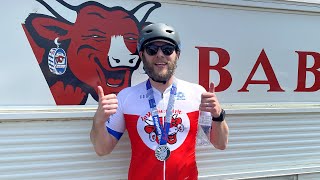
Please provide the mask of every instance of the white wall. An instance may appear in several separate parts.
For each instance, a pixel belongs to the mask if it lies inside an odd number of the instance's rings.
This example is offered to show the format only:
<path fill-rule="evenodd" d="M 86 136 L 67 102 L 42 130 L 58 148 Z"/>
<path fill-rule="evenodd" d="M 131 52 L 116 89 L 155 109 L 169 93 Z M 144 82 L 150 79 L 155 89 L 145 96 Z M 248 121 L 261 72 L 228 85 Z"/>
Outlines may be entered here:
<path fill-rule="evenodd" d="M 176 74 L 180 78 L 199 84 L 199 50 L 195 47 L 217 47 L 226 50 L 230 56 L 230 61 L 226 68 L 232 76 L 232 85 L 224 91 L 217 94 L 223 104 L 242 103 L 258 103 L 262 102 L 275 103 L 318 103 L 318 91 L 308 92 L 294 92 L 297 86 L 298 63 L 299 59 L 296 51 L 319 52 L 319 40 L 318 31 L 320 27 L 319 4 L 301 3 L 282 1 L 227 1 L 212 0 L 199 2 L 189 1 L 162 1 L 162 6 L 151 13 L 148 21 L 155 22 L 165 22 L 175 27 L 180 33 L 182 41 L 182 53 Z M 3 55 L 1 59 L 0 80 L 1 85 L 0 94 L 0 106 L 49 106 L 56 105 L 24 32 L 21 25 L 30 13 L 50 14 L 43 6 L 34 1 L 19 2 L 22 6 L 16 7 L 15 1 L 5 1 L 1 7 L 1 19 L 6 25 L 0 31 L 3 35 L 1 47 Z M 248 88 L 249 92 L 237 92 L 245 83 L 262 50 L 265 51 L 277 79 L 284 92 L 268 92 L 269 84 L 250 84 Z M 144 1 L 100 1 L 105 5 L 111 7 L 118 5 L 129 10 Z M 136 84 L 146 78 L 141 67 L 133 73 L 132 85 Z M 267 80 L 264 70 L 259 66 L 252 80 Z M 209 79 L 218 85 L 221 80 L 217 71 L 211 70 Z M 307 72 L 306 86 L 312 86 L 315 81 L 314 74 Z M 217 53 L 211 52 L 210 57 L 210 65 L 214 66 L 218 59 Z M 75 15 L 62 10 L 58 12 L 75 20 Z M 314 61 L 313 57 L 308 56 L 308 67 L 312 66 Z M 67 1 L 76 6 L 85 1 Z M 90 96 L 86 104 L 97 104 Z M 142 11 L 137 17 L 144 15 L 145 11 Z M 59 8 L 50 1 L 53 7 Z"/>

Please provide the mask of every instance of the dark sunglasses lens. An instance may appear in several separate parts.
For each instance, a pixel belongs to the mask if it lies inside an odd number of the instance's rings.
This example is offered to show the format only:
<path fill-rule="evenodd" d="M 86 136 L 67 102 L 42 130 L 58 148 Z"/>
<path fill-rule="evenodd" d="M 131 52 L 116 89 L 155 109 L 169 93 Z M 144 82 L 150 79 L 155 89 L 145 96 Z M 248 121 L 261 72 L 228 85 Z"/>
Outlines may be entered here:
<path fill-rule="evenodd" d="M 148 45 L 150 46 L 146 46 L 146 51 L 148 55 L 152 56 L 156 54 L 157 54 L 158 48 L 160 47 L 153 45 Z"/>
<path fill-rule="evenodd" d="M 161 46 L 161 49 L 164 55 L 168 56 L 172 54 L 175 49 L 175 47 L 171 45 L 163 45 L 165 46 Z"/>
<path fill-rule="evenodd" d="M 171 45 L 168 44 L 168 45 L 159 46 L 155 45 L 149 45 L 145 47 L 146 51 L 148 55 L 153 56 L 157 54 L 159 48 L 161 48 L 161 52 L 162 51 L 164 55 L 168 56 L 172 54 L 175 49 L 175 46 Z"/>

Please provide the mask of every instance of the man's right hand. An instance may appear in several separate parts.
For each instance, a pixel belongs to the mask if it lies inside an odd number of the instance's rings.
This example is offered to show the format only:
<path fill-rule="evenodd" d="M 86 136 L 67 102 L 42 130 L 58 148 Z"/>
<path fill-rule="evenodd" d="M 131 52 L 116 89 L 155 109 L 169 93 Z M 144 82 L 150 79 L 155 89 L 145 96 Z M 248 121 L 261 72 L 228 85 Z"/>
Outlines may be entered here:
<path fill-rule="evenodd" d="M 98 86 L 98 93 L 99 99 L 98 108 L 95 114 L 94 119 L 95 123 L 98 124 L 104 124 L 109 118 L 112 114 L 115 114 L 118 107 L 118 102 L 116 94 L 111 94 L 105 95 L 102 87 L 100 86 Z"/>
<path fill-rule="evenodd" d="M 114 136 L 110 135 L 106 129 L 105 123 L 109 118 L 112 114 L 116 113 L 118 106 L 118 102 L 117 97 L 115 94 L 111 94 L 105 95 L 102 86 L 97 87 L 98 91 L 99 101 L 97 110 L 94 116 L 93 121 L 93 125 L 90 134 L 90 138 L 96 152 L 99 156 L 101 156 L 109 154 L 114 148 L 118 141 L 117 140 Z"/>

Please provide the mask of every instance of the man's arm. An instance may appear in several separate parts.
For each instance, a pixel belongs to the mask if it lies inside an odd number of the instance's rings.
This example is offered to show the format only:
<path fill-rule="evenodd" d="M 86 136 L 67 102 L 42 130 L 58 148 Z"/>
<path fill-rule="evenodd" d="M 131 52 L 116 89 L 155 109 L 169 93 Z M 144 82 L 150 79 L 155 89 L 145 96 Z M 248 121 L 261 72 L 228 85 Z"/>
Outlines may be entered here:
<path fill-rule="evenodd" d="M 96 155 L 103 156 L 109 154 L 114 148 L 118 141 L 114 136 L 110 135 L 106 129 L 104 122 L 103 124 L 96 123 L 94 119 L 92 126 L 92 128 L 90 134 L 90 138 L 93 145 L 96 153 L 98 154 Z"/>
<path fill-rule="evenodd" d="M 224 121 L 212 121 L 211 126 L 210 134 L 208 134 L 210 139 L 210 141 L 214 146 L 214 147 L 218 149 L 223 150 L 227 147 L 229 130 L 226 120 L 222 120 Z M 216 118 L 220 117 L 222 110 L 222 109 L 218 100 L 215 94 L 214 85 L 213 83 L 210 83 L 209 90 L 208 92 L 202 93 L 201 98 L 201 103 L 199 109 L 200 111 L 209 112 L 210 112 L 212 117 Z"/>
<path fill-rule="evenodd" d="M 228 139 L 229 129 L 227 124 L 225 120 L 221 122 L 212 122 L 211 126 L 210 137 L 210 141 L 214 146 L 216 148 L 222 150 L 226 149 L 228 143 Z"/>
<path fill-rule="evenodd" d="M 106 155 L 110 153 L 114 148 L 118 141 L 114 136 L 110 135 L 106 128 L 105 124 L 107 120 L 112 114 L 116 113 L 117 107 L 118 107 L 118 103 L 117 98 L 115 94 L 111 94 L 105 95 L 104 94 L 102 87 L 98 86 L 99 104 L 98 108 L 94 116 L 93 121 L 92 128 L 90 134 L 90 138 L 93 145 L 96 153 L 100 156 Z"/>

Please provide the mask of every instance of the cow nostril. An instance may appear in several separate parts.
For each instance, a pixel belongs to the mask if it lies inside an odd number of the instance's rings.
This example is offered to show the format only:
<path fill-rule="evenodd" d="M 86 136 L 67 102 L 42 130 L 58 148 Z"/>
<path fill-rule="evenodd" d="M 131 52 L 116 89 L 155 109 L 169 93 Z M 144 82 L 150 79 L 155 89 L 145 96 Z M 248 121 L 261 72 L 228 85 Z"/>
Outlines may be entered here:
<path fill-rule="evenodd" d="M 116 60 L 116 63 L 120 63 L 120 60 L 118 59 L 112 58 L 115 62 Z"/>
<path fill-rule="evenodd" d="M 129 60 L 129 63 L 133 64 L 132 63 L 134 62 L 135 58 L 133 58 Z"/>

